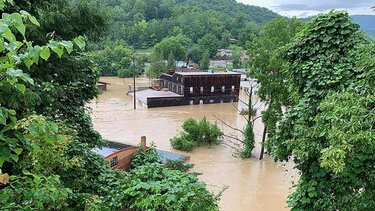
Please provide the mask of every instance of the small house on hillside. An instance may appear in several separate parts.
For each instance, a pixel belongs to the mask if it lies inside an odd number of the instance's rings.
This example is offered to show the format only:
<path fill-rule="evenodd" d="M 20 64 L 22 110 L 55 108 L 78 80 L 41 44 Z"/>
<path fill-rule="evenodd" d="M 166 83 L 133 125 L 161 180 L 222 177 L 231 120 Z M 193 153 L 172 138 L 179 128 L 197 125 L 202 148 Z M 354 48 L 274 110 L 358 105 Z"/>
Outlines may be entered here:
<path fill-rule="evenodd" d="M 230 49 L 219 49 L 217 53 L 217 56 L 220 57 L 231 57 L 233 55 L 233 51 Z"/>

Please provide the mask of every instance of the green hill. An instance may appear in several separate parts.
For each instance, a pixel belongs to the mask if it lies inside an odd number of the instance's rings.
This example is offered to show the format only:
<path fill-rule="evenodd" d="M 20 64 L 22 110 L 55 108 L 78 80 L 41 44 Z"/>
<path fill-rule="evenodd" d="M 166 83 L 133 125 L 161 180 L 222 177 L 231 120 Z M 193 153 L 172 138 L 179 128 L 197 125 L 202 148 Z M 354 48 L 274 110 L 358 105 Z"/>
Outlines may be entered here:
<path fill-rule="evenodd" d="M 226 42 L 230 38 L 238 39 L 240 45 L 244 45 L 249 38 L 250 34 L 259 31 L 259 26 L 273 19 L 277 14 L 267 9 L 259 7 L 246 5 L 238 3 L 234 0 L 130 0 L 103 0 L 103 5 L 106 9 L 112 22 L 110 30 L 108 32 L 108 36 L 115 40 L 123 40 L 136 48 L 148 48 L 153 46 L 164 38 L 182 33 L 194 43 L 207 34 L 212 34 L 220 41 Z"/>

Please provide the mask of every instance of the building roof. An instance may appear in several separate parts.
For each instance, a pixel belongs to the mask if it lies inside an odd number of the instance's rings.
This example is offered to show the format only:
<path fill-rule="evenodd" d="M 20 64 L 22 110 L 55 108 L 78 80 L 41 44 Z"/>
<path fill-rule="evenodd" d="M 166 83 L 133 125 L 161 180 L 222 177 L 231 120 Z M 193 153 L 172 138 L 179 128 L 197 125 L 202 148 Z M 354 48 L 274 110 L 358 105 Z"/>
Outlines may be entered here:
<path fill-rule="evenodd" d="M 210 72 L 177 72 L 174 74 L 176 74 L 187 76 L 198 75 L 200 76 L 205 75 L 209 76 L 212 75 L 242 75 L 239 73 L 228 71 L 226 72 L 212 72 L 214 73 Z"/>
<path fill-rule="evenodd" d="M 98 148 L 94 148 L 92 151 L 102 156 L 102 157 L 106 157 L 110 155 L 119 151 L 124 150 L 129 148 L 132 149 L 137 148 L 136 146 L 132 146 L 130 145 L 113 142 L 108 142 L 108 146 L 100 149 Z M 165 163 L 167 160 L 168 159 L 174 160 L 190 158 L 187 156 L 166 151 L 157 149 L 157 151 L 160 156 L 161 162 Z"/>

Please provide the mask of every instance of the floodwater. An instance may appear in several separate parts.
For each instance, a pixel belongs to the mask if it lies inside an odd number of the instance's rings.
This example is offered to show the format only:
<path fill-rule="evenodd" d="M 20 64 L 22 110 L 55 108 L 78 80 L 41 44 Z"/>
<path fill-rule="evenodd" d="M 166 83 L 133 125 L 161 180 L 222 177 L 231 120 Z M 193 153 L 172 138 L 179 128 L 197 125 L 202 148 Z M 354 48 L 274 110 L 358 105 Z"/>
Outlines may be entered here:
<path fill-rule="evenodd" d="M 208 147 L 200 147 L 189 153 L 172 150 L 168 140 L 179 133 L 182 122 L 190 117 L 198 119 L 205 117 L 211 121 L 216 121 L 226 134 L 238 135 L 220 122 L 218 118 L 224 121 L 231 126 L 242 129 L 246 121 L 237 110 L 238 103 L 234 104 L 217 104 L 182 106 L 146 109 L 139 101 L 137 105 L 137 110 L 133 110 L 133 98 L 127 95 L 132 79 L 125 79 L 104 77 L 100 80 L 110 83 L 108 89 L 94 101 L 89 104 L 92 109 L 92 116 L 95 129 L 99 131 L 105 139 L 121 143 L 137 145 L 141 136 L 146 136 L 148 144 L 153 141 L 159 149 L 175 152 L 191 156 L 191 162 L 196 165 L 192 170 L 203 174 L 198 177 L 206 183 L 211 191 L 218 193 L 223 187 L 228 186 L 227 190 L 223 193 L 220 204 L 221 210 L 226 211 L 261 211 L 288 210 L 286 202 L 291 183 L 298 175 L 291 164 L 274 163 L 271 157 L 266 156 L 263 160 L 259 161 L 260 143 L 263 130 L 263 126 L 260 120 L 255 121 L 255 132 L 257 145 L 253 152 L 254 158 L 243 160 L 233 156 L 233 151 L 230 147 L 223 145 Z M 138 78 L 136 83 L 138 87 L 148 86 L 150 82 L 145 78 Z M 245 93 L 240 97 L 246 102 Z"/>

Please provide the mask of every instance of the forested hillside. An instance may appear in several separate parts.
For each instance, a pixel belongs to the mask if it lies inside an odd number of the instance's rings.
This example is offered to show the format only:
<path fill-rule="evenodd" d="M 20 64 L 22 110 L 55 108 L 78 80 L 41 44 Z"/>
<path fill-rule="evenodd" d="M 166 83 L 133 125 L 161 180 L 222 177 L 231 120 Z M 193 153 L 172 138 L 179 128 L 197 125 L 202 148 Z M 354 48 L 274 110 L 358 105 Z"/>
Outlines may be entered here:
<path fill-rule="evenodd" d="M 278 15 L 264 8 L 246 5 L 238 3 L 234 0 L 220 0 L 214 1 L 186 0 L 104 0 L 103 5 L 111 16 L 112 26 L 108 32 L 108 37 L 118 40 L 121 39 L 136 48 L 147 48 L 152 47 L 166 37 L 182 34 L 188 37 L 194 43 L 207 34 L 212 34 L 222 43 L 221 47 L 225 47 L 225 43 L 229 43 L 230 38 L 238 39 L 240 45 L 244 46 L 249 39 L 250 34 L 258 30 L 258 25 L 269 21 Z"/>

